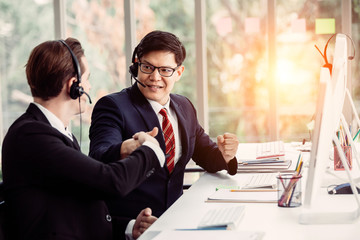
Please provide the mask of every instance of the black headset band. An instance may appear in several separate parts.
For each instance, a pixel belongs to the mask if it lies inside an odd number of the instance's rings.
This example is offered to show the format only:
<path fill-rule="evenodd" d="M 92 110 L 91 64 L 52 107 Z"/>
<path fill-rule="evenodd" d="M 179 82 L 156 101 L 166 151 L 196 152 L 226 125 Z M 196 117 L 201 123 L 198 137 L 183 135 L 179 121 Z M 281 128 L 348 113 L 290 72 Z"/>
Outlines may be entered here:
<path fill-rule="evenodd" d="M 326 64 L 328 64 L 327 53 L 326 55 L 328 45 L 331 39 L 339 33 L 336 33 L 332 35 L 328 40 L 324 48 L 324 52 L 323 56 Z M 348 60 L 351 60 L 355 58 L 355 45 L 353 40 L 349 35 L 341 33 L 344 35 L 352 42 L 353 51 L 353 55 L 348 57 Z"/>
<path fill-rule="evenodd" d="M 69 51 L 72 57 L 72 58 L 76 72 L 77 76 L 78 84 L 82 83 L 81 82 L 81 71 L 79 62 L 77 58 L 72 50 L 68 44 L 63 40 L 59 40 L 59 42 L 61 42 Z"/>

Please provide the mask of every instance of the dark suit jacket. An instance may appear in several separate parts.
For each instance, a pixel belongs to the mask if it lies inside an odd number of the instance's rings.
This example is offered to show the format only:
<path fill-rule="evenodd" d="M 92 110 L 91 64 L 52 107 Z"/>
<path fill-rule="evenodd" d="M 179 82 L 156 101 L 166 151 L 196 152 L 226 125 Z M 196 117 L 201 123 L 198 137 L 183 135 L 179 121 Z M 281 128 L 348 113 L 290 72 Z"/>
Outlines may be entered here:
<path fill-rule="evenodd" d="M 186 165 L 191 158 L 199 165 L 209 172 L 215 172 L 224 169 L 230 170 L 231 174 L 235 174 L 237 167 L 236 159 L 231 161 L 231 167 L 228 166 L 222 156 L 217 146 L 204 131 L 198 122 L 195 109 L 190 101 L 186 98 L 179 95 L 171 94 L 170 106 L 176 113 L 178 120 L 182 149 L 181 158 L 177 162 L 171 176 L 165 166 L 158 171 L 125 197 L 115 199 L 107 202 L 112 214 L 119 215 L 131 218 L 135 218 L 140 210 L 146 207 L 151 207 L 155 216 L 159 216 L 181 196 L 182 192 L 184 172 Z M 120 157 L 120 148 L 123 141 L 132 137 L 133 134 L 139 131 L 149 131 L 156 127 L 161 128 L 156 114 L 147 100 L 142 94 L 138 88 L 137 83 L 132 86 L 119 92 L 104 97 L 98 101 L 94 108 L 92 116 L 92 123 L 90 129 L 90 156 L 103 162 L 111 162 Z M 165 144 L 162 134 L 158 134 L 156 137 L 159 142 L 162 149 L 165 153 Z"/>
<path fill-rule="evenodd" d="M 112 223 L 117 224 L 110 217 L 107 206 L 103 200 L 114 196 L 123 197 L 153 173 L 157 169 L 161 168 L 154 152 L 149 147 L 143 146 L 139 148 L 128 158 L 108 164 L 104 164 L 81 153 L 76 139 L 72 141 L 50 125 L 48 121 L 41 111 L 34 104 L 30 104 L 26 112 L 12 124 L 4 140 L 2 151 L 2 160 L 3 180 L 5 187 L 5 201 L 7 205 L 7 214 L 6 221 L 11 234 L 11 239 L 71 239 L 98 240 L 112 239 Z M 113 225 L 117 228 L 124 228 Z"/>

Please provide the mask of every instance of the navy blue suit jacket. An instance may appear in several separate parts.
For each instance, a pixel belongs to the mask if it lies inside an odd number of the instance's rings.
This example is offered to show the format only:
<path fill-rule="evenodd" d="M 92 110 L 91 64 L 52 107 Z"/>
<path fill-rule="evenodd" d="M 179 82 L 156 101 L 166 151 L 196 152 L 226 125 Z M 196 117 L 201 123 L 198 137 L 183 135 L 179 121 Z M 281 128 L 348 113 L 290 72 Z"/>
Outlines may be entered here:
<path fill-rule="evenodd" d="M 159 162 L 153 150 L 146 146 L 141 146 L 127 158 L 108 164 L 104 164 L 81 153 L 76 139 L 73 141 L 51 126 L 47 119 L 37 106 L 31 103 L 26 112 L 18 119 L 11 126 L 4 140 L 2 150 L 2 162 L 3 180 L 5 188 L 6 216 L 8 239 L 56 239 L 60 240 L 71 239 L 86 240 L 90 239 L 107 240 L 113 239 L 112 228 L 115 230 L 126 227 L 117 225 L 124 222 L 111 217 L 104 200 L 116 196 L 122 197 L 136 187 L 160 167 Z"/>
<path fill-rule="evenodd" d="M 158 217 L 180 197 L 182 193 L 184 171 L 187 164 L 191 158 L 204 169 L 209 172 L 215 172 L 221 170 L 226 169 L 232 174 L 236 174 L 237 164 L 236 159 L 232 160 L 228 167 L 217 146 L 204 131 L 197 120 L 196 111 L 193 105 L 186 97 L 174 94 L 170 94 L 170 106 L 175 112 L 177 116 L 182 148 L 181 156 L 176 165 L 171 175 L 165 166 L 158 171 L 125 197 L 114 199 L 108 202 L 110 212 L 114 215 L 120 215 L 133 220 L 143 208 L 148 207 L 152 208 L 153 214 Z M 161 130 L 160 124 L 157 116 L 150 104 L 140 91 L 136 83 L 133 86 L 116 93 L 108 95 L 100 99 L 95 105 L 92 116 L 92 121 L 90 129 L 90 156 L 103 162 L 110 162 L 120 158 L 120 148 L 123 141 L 132 137 L 134 133 L 141 131 L 149 131 L 156 127 Z M 156 137 L 159 142 L 162 149 L 165 153 L 165 145 L 163 136 L 160 132 Z"/>

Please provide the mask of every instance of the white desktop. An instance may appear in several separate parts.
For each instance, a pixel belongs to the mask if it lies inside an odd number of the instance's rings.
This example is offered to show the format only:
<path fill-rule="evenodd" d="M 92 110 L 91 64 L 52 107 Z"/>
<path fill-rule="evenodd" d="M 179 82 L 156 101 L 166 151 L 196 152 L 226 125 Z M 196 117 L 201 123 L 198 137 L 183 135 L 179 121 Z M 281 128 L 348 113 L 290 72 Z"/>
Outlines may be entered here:
<path fill-rule="evenodd" d="M 160 231 L 195 229 L 203 216 L 211 209 L 227 206 L 245 205 L 245 212 L 243 218 L 236 230 L 241 234 L 244 232 L 249 232 L 264 233 L 263 240 L 310 240 L 314 239 L 323 240 L 354 240 L 359 239 L 360 233 L 360 221 L 349 224 L 304 225 L 297 222 L 302 211 L 303 207 L 289 208 L 284 208 L 278 207 L 276 203 L 206 203 L 207 198 L 215 191 L 216 186 L 223 184 L 231 185 L 237 182 L 236 178 L 229 176 L 224 172 L 213 174 L 206 173 L 177 201 L 141 236 L 140 240 L 153 239 Z M 329 195 L 324 187 L 318 197 L 320 203 L 319 207 L 326 205 L 340 211 L 344 211 L 348 208 L 352 208 L 356 207 L 352 196 L 348 195 Z M 195 239 L 191 237 L 188 239 Z"/>
<path fill-rule="evenodd" d="M 245 206 L 245 213 L 240 223 L 235 230 L 238 238 L 227 238 L 230 239 L 252 239 L 275 240 L 310 240 L 314 239 L 327 240 L 354 240 L 360 238 L 360 221 L 357 220 L 349 224 L 314 224 L 306 225 L 299 223 L 299 219 L 304 210 L 304 206 L 292 208 L 286 208 L 278 207 L 276 203 L 225 203 L 207 202 L 209 196 L 211 196 L 219 185 L 230 186 L 235 186 L 241 181 L 245 174 L 238 174 L 232 177 L 224 171 L 213 174 L 206 173 L 185 192 L 139 239 L 141 240 L 154 239 L 161 232 L 168 231 L 168 236 L 175 236 L 180 231 L 191 230 L 180 234 L 186 234 L 188 240 L 193 239 L 205 239 L 198 236 L 202 234 L 196 230 L 203 216 L 210 210 L 225 207 L 239 206 L 240 205 Z M 344 212 L 357 207 L 353 195 L 329 195 L 326 188 L 321 186 L 316 196 L 317 200 L 312 203 L 312 207 L 320 209 L 331 209 L 337 212 Z M 303 176 L 302 183 L 303 192 L 305 193 L 306 185 L 307 171 L 305 171 Z M 286 156 L 297 156 L 298 151 L 294 151 L 286 150 Z M 332 175 L 325 174 L 324 178 L 331 182 Z M 311 158 L 308 152 L 303 154 L 305 159 Z M 219 230 L 215 233 L 219 235 L 223 234 L 225 230 Z M 192 232 L 198 232 L 193 235 Z"/>

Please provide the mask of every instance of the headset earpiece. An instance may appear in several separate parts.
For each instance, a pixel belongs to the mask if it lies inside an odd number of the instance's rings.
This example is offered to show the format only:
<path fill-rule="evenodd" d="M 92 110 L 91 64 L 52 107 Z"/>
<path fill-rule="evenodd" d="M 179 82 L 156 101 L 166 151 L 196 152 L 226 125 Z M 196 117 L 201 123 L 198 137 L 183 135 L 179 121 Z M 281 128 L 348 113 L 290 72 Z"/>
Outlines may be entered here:
<path fill-rule="evenodd" d="M 136 59 L 139 44 L 137 47 L 136 46 L 133 52 L 132 59 L 132 64 L 129 68 L 129 71 L 133 78 L 136 78 L 138 74 L 138 66 L 139 64 Z"/>
<path fill-rule="evenodd" d="M 134 77 L 137 77 L 138 73 L 138 67 L 139 63 L 138 62 L 134 62 L 129 68 L 129 70 L 130 74 Z"/>
<path fill-rule="evenodd" d="M 84 92 L 83 87 L 79 86 L 79 80 L 74 82 L 73 82 L 70 88 L 70 96 L 72 99 L 76 99 L 80 97 L 81 97 Z"/>

